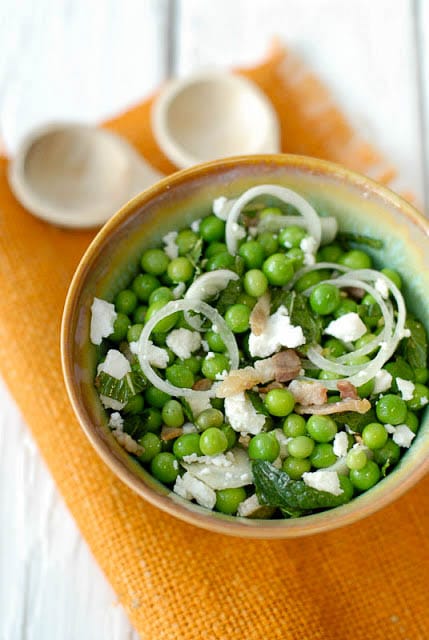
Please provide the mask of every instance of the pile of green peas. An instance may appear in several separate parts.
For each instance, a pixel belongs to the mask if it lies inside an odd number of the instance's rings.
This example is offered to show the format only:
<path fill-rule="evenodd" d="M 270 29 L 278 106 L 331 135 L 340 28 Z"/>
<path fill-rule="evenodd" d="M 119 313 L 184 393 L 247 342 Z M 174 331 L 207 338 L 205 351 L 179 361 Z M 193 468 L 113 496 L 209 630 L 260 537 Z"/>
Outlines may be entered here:
<path fill-rule="evenodd" d="M 222 269 L 237 270 L 237 259 L 228 252 L 225 240 L 225 222 L 213 214 L 202 219 L 198 231 L 187 228 L 178 232 L 176 239 L 178 256 L 171 260 L 161 246 L 147 249 L 141 257 L 139 273 L 113 298 L 117 315 L 113 332 L 105 341 L 105 348 L 121 347 L 138 340 L 146 322 L 175 297 L 175 287 L 183 283 L 186 289 L 200 272 Z M 160 482 L 172 487 L 181 471 L 180 461 L 189 456 L 216 456 L 241 445 L 237 434 L 227 422 L 222 399 L 212 399 L 210 408 L 194 416 L 194 428 L 169 441 L 161 437 L 163 427 L 181 429 L 188 421 L 186 408 L 183 402 L 148 384 L 144 391 L 132 397 L 122 411 L 124 417 L 140 417 L 140 424 L 136 438 L 143 451 L 137 458 Z M 328 468 L 337 461 L 333 445 L 336 434 L 343 429 L 329 416 L 312 415 L 306 419 L 294 411 L 296 399 L 287 388 L 271 390 L 261 396 L 267 418 L 264 431 L 250 438 L 247 449 L 250 460 L 279 461 L 280 446 L 276 431 L 281 430 L 288 439 L 288 455 L 281 461 L 282 469 L 292 480 L 300 480 L 305 472 Z M 249 236 L 239 245 L 240 273 L 239 290 L 235 299 L 223 313 L 226 324 L 234 334 L 241 354 L 249 361 L 248 343 L 250 314 L 259 297 L 268 290 L 286 285 L 303 265 L 305 256 L 300 246 L 307 233 L 302 227 L 290 226 L 277 233 L 265 231 L 254 237 Z M 402 452 L 384 426 L 405 424 L 416 434 L 423 398 L 429 398 L 428 368 L 412 370 L 410 376 L 415 385 L 413 398 L 405 402 L 395 391 L 395 381 L 387 396 L 373 396 L 374 379 L 358 388 L 358 396 L 370 398 L 378 420 L 365 425 L 359 437 L 364 446 L 356 447 L 356 438 L 348 433 L 348 451 L 345 459 L 351 491 L 360 492 L 370 489 L 400 460 Z M 181 311 L 158 322 L 151 337 L 154 343 L 167 351 L 169 359 L 165 379 L 177 387 L 191 388 L 202 378 L 214 381 L 231 367 L 224 342 L 214 327 L 206 328 L 203 337 L 211 352 L 201 349 L 182 361 L 165 345 L 169 332 L 177 328 L 189 328 Z M 328 270 L 313 270 L 303 275 L 295 282 L 294 291 L 303 292 L 312 287 L 308 300 L 311 311 L 321 319 L 324 326 L 347 313 L 358 312 L 367 327 L 367 333 L 354 344 L 357 349 L 370 341 L 382 329 L 382 316 L 374 306 L 374 300 L 368 295 L 357 301 L 326 281 L 332 276 Z M 336 241 L 319 249 L 317 262 L 333 262 L 355 269 L 373 268 L 371 255 L 360 249 L 345 250 Z M 233 516 L 242 501 L 254 491 L 252 487 L 217 490 L 216 510 Z M 347 346 L 335 337 L 323 336 L 321 345 L 326 356 L 339 357 L 347 352 Z M 328 370 L 313 370 L 306 374 L 321 380 L 339 377 Z M 381 269 L 400 289 L 402 284 L 399 274 L 391 269 Z M 260 217 L 285 214 L 280 208 L 270 207 L 260 212 Z M 368 356 L 350 357 L 349 364 L 363 364 L 369 360 Z M 201 254 L 197 264 L 192 253 L 200 246 Z M 337 393 L 329 393 L 329 402 L 340 400 Z"/>

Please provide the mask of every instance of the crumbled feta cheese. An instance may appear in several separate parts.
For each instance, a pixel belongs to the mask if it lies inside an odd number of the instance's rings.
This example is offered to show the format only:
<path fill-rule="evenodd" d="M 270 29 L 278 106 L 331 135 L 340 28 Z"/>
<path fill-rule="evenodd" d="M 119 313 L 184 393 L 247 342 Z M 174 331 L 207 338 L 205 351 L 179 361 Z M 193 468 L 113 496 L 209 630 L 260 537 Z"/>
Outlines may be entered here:
<path fill-rule="evenodd" d="M 181 359 L 186 359 L 191 357 L 192 353 L 199 349 L 201 345 L 201 337 L 199 333 L 195 331 L 191 331 L 185 328 L 172 330 L 169 334 L 166 341 L 169 348 Z"/>
<path fill-rule="evenodd" d="M 164 250 L 168 257 L 172 260 L 178 257 L 179 252 L 178 247 L 176 243 L 176 239 L 178 234 L 177 231 L 171 231 L 165 235 L 162 239 L 165 245 Z"/>
<path fill-rule="evenodd" d="M 408 328 L 404 328 L 401 334 L 401 338 L 409 338 L 411 336 L 411 332 Z"/>
<path fill-rule="evenodd" d="M 397 377 L 396 380 L 397 387 L 401 394 L 401 396 L 404 401 L 408 401 L 412 399 L 414 394 L 415 385 L 411 381 L 407 380 Z"/>
<path fill-rule="evenodd" d="M 333 451 L 336 456 L 341 457 L 347 455 L 348 445 L 348 439 L 346 431 L 339 431 L 335 436 L 333 443 Z"/>
<path fill-rule="evenodd" d="M 119 351 L 115 349 L 110 349 L 107 353 L 105 360 L 98 365 L 97 373 L 103 372 L 119 380 L 123 378 L 128 373 L 131 371 L 130 363 L 126 357 Z"/>
<path fill-rule="evenodd" d="M 195 461 L 191 463 L 187 463 L 182 460 L 181 464 L 189 473 L 197 478 L 201 479 L 214 490 L 218 490 L 228 488 L 236 488 L 252 484 L 253 480 L 251 465 L 248 455 L 243 449 L 237 447 L 226 454 L 226 459 L 231 461 L 231 465 L 226 467 L 218 464 L 213 464 L 213 460 L 219 456 L 208 457 L 212 461 L 209 463 Z"/>
<path fill-rule="evenodd" d="M 334 471 L 320 470 L 313 472 L 305 472 L 302 476 L 304 483 L 308 486 L 314 489 L 327 492 L 337 496 L 343 493 L 343 490 L 340 485 L 338 474 Z"/>
<path fill-rule="evenodd" d="M 310 236 L 306 236 L 301 240 L 300 245 L 301 250 L 304 252 L 304 265 L 311 265 L 315 264 L 315 258 L 316 242 L 314 238 Z"/>
<path fill-rule="evenodd" d="M 227 377 L 228 373 L 228 372 L 225 368 L 223 371 L 216 374 L 215 377 L 216 380 L 221 381 L 223 380 Z"/>
<path fill-rule="evenodd" d="M 225 398 L 225 415 L 229 423 L 234 430 L 243 434 L 250 434 L 254 435 L 261 432 L 264 426 L 266 419 L 264 415 L 257 413 L 251 402 L 243 391 Z"/>
<path fill-rule="evenodd" d="M 199 229 L 201 222 L 201 217 L 200 219 L 194 220 L 191 224 L 191 230 L 195 232 L 196 234 L 199 230 Z"/>
<path fill-rule="evenodd" d="M 114 323 L 117 317 L 114 305 L 110 303 L 95 297 L 92 304 L 91 309 L 90 339 L 93 344 L 100 345 L 104 337 L 108 337 L 114 330 Z"/>
<path fill-rule="evenodd" d="M 193 423 L 189 422 L 186 422 L 182 427 L 183 434 L 185 434 L 194 433 L 198 431 L 196 427 Z"/>
<path fill-rule="evenodd" d="M 301 326 L 292 326 L 288 312 L 285 306 L 281 305 L 277 311 L 267 319 L 266 325 L 262 334 L 256 335 L 250 332 L 249 341 L 249 350 L 252 357 L 267 357 L 278 351 L 282 346 L 292 348 L 299 346 L 305 343 L 305 339 Z"/>
<path fill-rule="evenodd" d="M 132 453 L 137 455 L 142 454 L 144 450 L 130 435 L 120 430 L 117 429 L 112 431 L 112 433 L 118 442 L 127 452 Z"/>
<path fill-rule="evenodd" d="M 392 376 L 386 369 L 382 369 L 378 371 L 374 378 L 374 384 L 373 393 L 376 394 L 382 393 L 390 389 L 392 382 Z"/>
<path fill-rule="evenodd" d="M 153 344 L 149 339 L 147 345 L 146 353 L 140 355 L 148 361 L 153 366 L 160 368 L 166 368 L 168 364 L 169 358 L 168 354 L 166 350 Z"/>
<path fill-rule="evenodd" d="M 422 396 L 424 397 L 421 397 L 420 402 L 420 407 L 422 407 L 426 405 L 427 403 L 428 405 L 428 398 L 426 396 Z"/>
<path fill-rule="evenodd" d="M 385 423 L 384 426 L 385 430 L 390 434 L 394 434 L 395 432 L 395 427 L 392 425 L 388 423 Z"/>
<path fill-rule="evenodd" d="M 172 289 L 172 292 L 175 299 L 178 299 L 182 297 L 186 289 L 186 283 L 182 282 Z"/>
<path fill-rule="evenodd" d="M 412 442 L 415 437 L 415 435 L 407 425 L 402 424 L 395 427 L 395 432 L 392 437 L 393 441 L 399 446 L 405 448 L 409 448 Z"/>
<path fill-rule="evenodd" d="M 209 352 L 210 349 L 207 341 L 206 340 L 202 340 L 201 343 L 202 348 L 205 352 Z"/>
<path fill-rule="evenodd" d="M 353 342 L 360 338 L 367 332 L 367 328 L 357 313 L 353 312 L 349 312 L 330 322 L 324 333 L 332 336 L 346 342 Z"/>
<path fill-rule="evenodd" d="M 123 403 L 116 400 L 107 396 L 100 394 L 100 400 L 104 407 L 115 411 L 119 411 L 123 409 L 124 408 L 126 403 Z"/>
<path fill-rule="evenodd" d="M 195 499 L 198 504 L 209 509 L 213 509 L 216 502 L 216 495 L 215 491 L 204 483 L 187 472 L 182 477 L 178 476 L 173 489 L 174 492 L 188 500 Z"/>
<path fill-rule="evenodd" d="M 207 456 L 205 455 L 199 456 L 195 453 L 188 455 L 183 457 L 183 461 L 189 464 L 197 462 L 202 463 L 209 465 L 213 465 L 219 467 L 231 467 L 234 461 L 234 457 L 229 451 L 225 454 L 218 454 L 211 456 Z"/>
<path fill-rule="evenodd" d="M 250 240 L 257 236 L 258 234 L 258 228 L 255 226 L 248 228 L 249 237 L 248 239 Z"/>
<path fill-rule="evenodd" d="M 230 208 L 228 205 L 228 198 L 222 196 L 214 199 L 212 208 L 214 215 L 224 221 L 227 219 Z"/>
<path fill-rule="evenodd" d="M 242 239 L 246 236 L 246 232 L 244 228 L 240 225 L 238 223 L 234 222 L 231 226 L 233 236 L 238 240 Z"/>
<path fill-rule="evenodd" d="M 256 494 L 254 494 L 247 498 L 242 502 L 238 506 L 237 515 L 241 517 L 248 517 L 254 514 L 261 509 L 261 504 L 260 504 Z"/>
<path fill-rule="evenodd" d="M 275 436 L 280 446 L 279 457 L 282 460 L 288 456 L 288 444 L 292 438 L 288 438 L 284 433 L 283 430 L 278 428 L 272 432 Z"/>
<path fill-rule="evenodd" d="M 377 291 L 378 291 L 383 299 L 387 299 L 389 296 L 389 288 L 387 284 L 383 278 L 377 278 L 374 286 L 376 290 Z"/>
<path fill-rule="evenodd" d="M 210 360 L 214 358 L 215 358 L 215 353 L 211 351 L 210 351 L 207 353 L 206 360 Z"/>
<path fill-rule="evenodd" d="M 201 393 L 201 395 L 197 397 L 194 393 L 192 396 L 187 397 L 187 401 L 190 407 L 194 417 L 195 418 L 201 413 L 205 410 L 212 408 L 210 401 L 210 398 L 206 395 Z"/>
<path fill-rule="evenodd" d="M 119 430 L 119 431 L 123 430 L 123 427 L 124 421 L 120 413 L 118 412 L 113 412 L 110 416 L 109 422 L 109 426 L 113 429 Z"/>

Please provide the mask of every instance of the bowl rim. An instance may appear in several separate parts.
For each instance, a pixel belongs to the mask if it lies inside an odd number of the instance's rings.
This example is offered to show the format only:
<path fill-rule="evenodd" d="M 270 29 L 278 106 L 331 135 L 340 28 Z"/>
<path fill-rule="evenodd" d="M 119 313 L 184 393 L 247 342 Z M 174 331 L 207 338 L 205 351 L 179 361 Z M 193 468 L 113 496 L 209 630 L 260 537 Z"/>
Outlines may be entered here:
<path fill-rule="evenodd" d="M 358 189 L 364 188 L 401 211 L 429 239 L 429 221 L 412 205 L 386 187 L 358 173 L 330 161 L 300 155 L 284 154 L 259 154 L 234 157 L 212 161 L 178 171 L 164 178 L 129 201 L 101 228 L 84 253 L 74 274 L 67 293 L 62 319 L 60 343 L 63 374 L 68 397 L 80 425 L 93 447 L 112 472 L 130 488 L 154 506 L 183 521 L 213 532 L 248 538 L 265 539 L 285 539 L 329 531 L 355 522 L 377 511 L 398 498 L 416 483 L 429 469 L 429 455 L 409 471 L 406 476 L 387 491 L 381 492 L 377 500 L 362 500 L 367 494 L 363 494 L 342 507 L 299 518 L 286 520 L 253 520 L 215 513 L 192 504 L 192 509 L 170 491 L 165 495 L 157 493 L 129 470 L 117 459 L 97 434 L 82 408 L 74 380 L 71 333 L 75 307 L 87 273 L 90 269 L 92 260 L 97 257 L 99 248 L 116 228 L 138 209 L 164 190 L 168 190 L 204 173 L 263 163 L 272 164 L 277 167 L 284 166 L 304 172 L 333 178 Z M 349 508 L 359 502 L 359 508 Z"/>

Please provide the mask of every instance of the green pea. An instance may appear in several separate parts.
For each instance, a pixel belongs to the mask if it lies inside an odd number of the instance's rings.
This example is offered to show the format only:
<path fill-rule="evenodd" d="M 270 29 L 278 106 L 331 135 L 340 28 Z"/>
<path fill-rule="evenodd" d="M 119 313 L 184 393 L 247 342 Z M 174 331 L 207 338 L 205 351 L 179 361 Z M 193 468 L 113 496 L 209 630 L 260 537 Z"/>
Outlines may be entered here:
<path fill-rule="evenodd" d="M 224 417 L 222 412 L 215 408 L 211 408 L 205 410 L 198 415 L 195 421 L 196 426 L 202 431 L 208 428 L 213 427 L 221 427 L 224 422 Z"/>
<path fill-rule="evenodd" d="M 338 259 L 338 263 L 348 267 L 352 269 L 364 269 L 372 267 L 372 261 L 370 256 L 366 253 L 360 250 L 353 249 L 349 251 L 344 254 Z"/>
<path fill-rule="evenodd" d="M 381 423 L 386 423 L 396 425 L 403 423 L 407 414 L 407 405 L 404 400 L 392 394 L 386 394 L 376 402 L 376 413 L 377 417 Z"/>
<path fill-rule="evenodd" d="M 357 340 L 355 342 L 355 349 L 359 349 L 365 346 L 373 340 L 374 340 L 375 336 L 373 333 L 366 333 Z M 372 352 L 369 353 L 374 353 L 377 349 L 377 345 Z"/>
<path fill-rule="evenodd" d="M 337 432 L 337 426 L 333 419 L 328 416 L 318 415 L 311 415 L 307 422 L 307 430 L 309 434 L 316 442 L 323 443 L 327 443 L 333 440 Z"/>
<path fill-rule="evenodd" d="M 336 358 L 346 353 L 346 349 L 343 343 L 339 339 L 335 338 L 328 338 L 324 343 L 324 349 L 327 357 L 332 357 Z"/>
<path fill-rule="evenodd" d="M 333 313 L 340 303 L 340 292 L 337 287 L 329 283 L 323 283 L 318 285 L 312 290 L 309 298 L 311 307 L 314 312 L 320 315 L 329 315 Z"/>
<path fill-rule="evenodd" d="M 179 360 L 177 363 L 182 364 L 191 370 L 194 375 L 198 373 L 200 371 L 202 359 L 198 356 L 192 356 L 188 358 L 183 360 Z"/>
<path fill-rule="evenodd" d="M 175 312 L 164 318 L 159 321 L 155 326 L 153 330 L 154 333 L 165 333 L 171 330 L 176 324 L 179 319 L 179 312 Z M 162 300 L 158 300 L 149 306 L 146 315 L 146 322 L 156 313 L 165 308 L 166 302 Z"/>
<path fill-rule="evenodd" d="M 184 423 L 184 415 L 182 405 L 176 400 L 172 399 L 165 403 L 162 409 L 162 417 L 163 421 L 167 426 L 176 428 L 181 427 Z"/>
<path fill-rule="evenodd" d="M 246 305 L 250 310 L 252 310 L 257 302 L 257 298 L 254 297 L 248 294 L 243 292 L 244 293 L 241 293 L 237 299 L 237 303 Z"/>
<path fill-rule="evenodd" d="M 223 514 L 232 515 L 236 514 L 238 508 L 241 502 L 243 502 L 246 498 L 246 491 L 242 486 L 237 488 L 231 488 L 219 490 L 216 493 L 216 498 L 215 509 Z"/>
<path fill-rule="evenodd" d="M 182 256 L 188 254 L 195 246 L 198 240 L 198 236 L 195 232 L 190 229 L 184 229 L 179 232 L 176 238 L 176 244 L 178 248 L 179 255 Z"/>
<path fill-rule="evenodd" d="M 283 425 L 283 430 L 284 434 L 288 437 L 296 437 L 305 435 L 307 433 L 306 422 L 304 418 L 300 415 L 294 413 L 290 413 L 285 419 Z"/>
<path fill-rule="evenodd" d="M 140 394 L 136 394 L 129 399 L 127 403 L 123 409 L 123 413 L 131 415 L 136 415 L 142 412 L 144 408 L 144 397 Z"/>
<path fill-rule="evenodd" d="M 162 408 L 167 401 L 171 399 L 171 396 L 153 386 L 151 386 L 146 389 L 145 394 L 145 400 L 147 404 L 158 409 L 162 409 Z"/>
<path fill-rule="evenodd" d="M 406 420 L 405 418 L 404 424 L 406 424 L 410 429 L 414 433 L 416 433 L 418 429 L 419 425 L 419 420 L 417 416 L 413 412 L 409 411 L 407 411 Z"/>
<path fill-rule="evenodd" d="M 193 276 L 194 272 L 194 268 L 191 262 L 188 258 L 184 257 L 179 257 L 174 259 L 169 263 L 168 268 L 168 275 L 174 283 L 188 282 Z"/>
<path fill-rule="evenodd" d="M 341 300 L 338 306 L 334 311 L 334 316 L 336 319 L 348 313 L 352 313 L 352 312 L 356 313 L 358 309 L 357 303 L 353 300 L 349 298 L 346 298 Z"/>
<path fill-rule="evenodd" d="M 346 463 L 347 467 L 351 470 L 360 470 L 364 468 L 366 464 L 368 459 L 364 449 L 357 448 L 355 449 L 351 449 L 347 454 L 346 459 Z"/>
<path fill-rule="evenodd" d="M 429 378 L 429 369 L 427 368 L 415 368 L 414 370 L 415 382 L 422 384 L 426 384 Z"/>
<path fill-rule="evenodd" d="M 219 253 L 215 255 L 208 260 L 206 264 L 206 271 L 213 271 L 221 269 L 232 269 L 235 265 L 235 260 L 233 256 L 226 251 L 225 252 Z"/>
<path fill-rule="evenodd" d="M 337 263 L 343 254 L 344 253 L 342 249 L 339 245 L 335 244 L 330 244 L 325 246 L 320 249 L 317 255 L 317 260 L 321 262 L 330 262 Z"/>
<path fill-rule="evenodd" d="M 326 468 L 334 464 L 337 459 L 336 455 L 334 454 L 332 445 L 327 443 L 320 443 L 316 444 L 310 457 L 311 465 L 317 469 Z"/>
<path fill-rule="evenodd" d="M 289 455 L 298 458 L 308 458 L 311 454 L 314 448 L 315 444 L 313 439 L 305 435 L 301 435 L 294 438 L 288 443 L 288 449 Z"/>
<path fill-rule="evenodd" d="M 294 273 L 293 264 L 284 254 L 279 253 L 275 253 L 267 258 L 263 264 L 263 271 L 269 283 L 276 286 L 283 286 L 293 277 Z"/>
<path fill-rule="evenodd" d="M 118 293 L 115 299 L 115 307 L 117 311 L 126 315 L 133 313 L 137 306 L 137 296 L 134 291 L 129 289 L 125 289 Z"/>
<path fill-rule="evenodd" d="M 205 257 L 209 259 L 221 253 L 226 253 L 228 252 L 226 244 L 222 242 L 214 242 L 210 244 L 209 245 L 205 252 Z"/>
<path fill-rule="evenodd" d="M 114 329 L 112 333 L 109 337 L 109 341 L 110 340 L 117 343 L 122 341 L 126 338 L 129 326 L 130 326 L 130 321 L 127 315 L 120 313 L 118 313 L 113 325 Z"/>
<path fill-rule="evenodd" d="M 228 443 L 228 449 L 232 449 L 235 445 L 237 440 L 237 434 L 230 425 L 225 424 L 220 427 L 221 431 L 226 435 Z"/>
<path fill-rule="evenodd" d="M 364 427 L 362 433 L 362 437 L 364 445 L 371 449 L 379 449 L 383 447 L 386 443 L 388 438 L 388 434 L 385 428 L 382 424 L 378 423 L 370 423 Z"/>
<path fill-rule="evenodd" d="M 412 399 L 406 402 L 408 408 L 414 411 L 421 409 L 428 403 L 429 397 L 429 388 L 423 384 L 416 382 L 415 385 Z"/>
<path fill-rule="evenodd" d="M 163 275 L 166 271 L 169 263 L 169 258 L 162 249 L 148 249 L 143 255 L 141 259 L 141 263 L 142 269 L 146 272 L 155 276 Z"/>
<path fill-rule="evenodd" d="M 333 372 L 332 372 L 325 370 L 320 370 L 318 377 L 321 380 L 329 380 L 341 378 L 342 376 Z"/>
<path fill-rule="evenodd" d="M 159 437 L 153 433 L 149 432 L 145 434 L 138 440 L 138 444 L 142 447 L 144 451 L 138 456 L 140 461 L 145 462 L 150 462 L 155 456 L 161 452 L 161 441 Z"/>
<path fill-rule="evenodd" d="M 212 331 L 214 330 L 210 330 L 205 333 L 205 338 L 211 350 L 217 352 L 223 352 L 227 349 L 219 333 Z"/>
<path fill-rule="evenodd" d="M 387 464 L 388 466 L 392 466 L 396 465 L 400 458 L 401 453 L 400 448 L 390 437 L 386 443 L 383 447 L 374 451 L 374 462 L 383 467 Z"/>
<path fill-rule="evenodd" d="M 280 450 L 280 445 L 275 436 L 271 433 L 259 433 L 251 438 L 248 449 L 249 458 L 253 460 L 263 460 L 272 462 L 279 456 Z"/>
<path fill-rule="evenodd" d="M 139 339 L 144 326 L 143 324 L 134 324 L 129 327 L 127 333 L 127 340 L 129 343 L 138 341 Z"/>
<path fill-rule="evenodd" d="M 288 249 L 292 248 L 296 248 L 300 247 L 301 242 L 307 235 L 307 231 L 303 227 L 292 225 L 285 228 L 280 232 L 279 237 L 279 244 L 283 247 Z"/>
<path fill-rule="evenodd" d="M 278 249 L 278 240 L 277 235 L 267 231 L 259 234 L 258 239 L 259 244 L 263 247 L 265 257 L 269 256 L 275 253 Z"/>
<path fill-rule="evenodd" d="M 162 419 L 161 412 L 157 409 L 153 407 L 148 407 L 150 408 L 144 410 L 142 417 L 143 421 L 146 431 L 151 432 L 155 432 L 159 431 L 162 423 Z M 147 396 L 146 399 L 147 402 Z"/>
<path fill-rule="evenodd" d="M 195 381 L 194 378 L 194 374 L 185 365 L 181 364 L 174 364 L 166 368 L 166 378 L 172 385 L 183 388 L 192 388 Z"/>
<path fill-rule="evenodd" d="M 293 248 L 285 253 L 286 257 L 293 263 L 294 269 L 296 271 L 304 265 L 305 255 L 301 248 Z"/>
<path fill-rule="evenodd" d="M 203 360 L 201 369 L 204 376 L 210 380 L 216 380 L 216 377 L 223 373 L 223 371 L 229 371 L 230 366 L 228 357 L 223 354 L 217 353 L 213 354 L 209 354 Z"/>
<path fill-rule="evenodd" d="M 148 274 L 140 274 L 132 281 L 132 289 L 140 301 L 147 302 L 151 293 L 160 286 L 160 282 L 154 275 Z"/>
<path fill-rule="evenodd" d="M 388 268 L 384 268 L 380 271 L 386 276 L 396 285 L 398 289 L 402 289 L 402 281 L 401 277 L 398 272 Z"/>
<path fill-rule="evenodd" d="M 357 387 L 357 391 L 360 398 L 362 398 L 369 397 L 373 392 L 375 384 L 375 380 L 374 379 L 370 379 L 365 383 Z"/>
<path fill-rule="evenodd" d="M 270 414 L 277 417 L 285 417 L 293 411 L 295 404 L 295 399 L 292 393 L 287 389 L 272 389 L 266 394 L 264 403 Z"/>
<path fill-rule="evenodd" d="M 171 452 L 162 452 L 155 455 L 151 462 L 151 472 L 154 477 L 165 484 L 172 484 L 177 478 L 179 471 L 179 465 L 176 457 Z"/>
<path fill-rule="evenodd" d="M 139 305 L 136 309 L 133 314 L 133 320 L 135 324 L 144 324 L 146 316 L 147 311 L 147 307 L 143 305 Z"/>
<path fill-rule="evenodd" d="M 368 460 L 366 464 L 363 468 L 359 469 L 354 469 L 350 471 L 350 479 L 354 487 L 361 491 L 365 491 L 371 488 L 379 481 L 380 477 L 380 470 L 377 464 L 372 460 Z"/>
<path fill-rule="evenodd" d="M 354 493 L 354 487 L 348 476 L 343 475 L 339 475 L 339 480 L 340 486 L 343 491 L 345 499 L 349 500 L 353 497 Z"/>
<path fill-rule="evenodd" d="M 266 218 L 268 216 L 276 216 L 283 215 L 283 213 L 280 208 L 276 207 L 265 207 L 260 213 L 260 219 Z"/>
<path fill-rule="evenodd" d="M 317 284 L 323 280 L 329 277 L 329 271 L 325 270 L 315 270 L 307 273 L 300 277 L 295 284 L 295 290 L 298 292 L 302 292 L 311 287 Z"/>
<path fill-rule="evenodd" d="M 228 327 L 235 333 L 242 333 L 248 330 L 249 328 L 250 308 L 243 304 L 234 304 L 228 308 L 225 314 L 225 321 Z"/>
<path fill-rule="evenodd" d="M 228 448 L 228 440 L 226 435 L 221 429 L 214 427 L 210 427 L 201 433 L 200 438 L 200 448 L 203 454 L 208 456 L 215 455 L 222 453 Z"/>
<path fill-rule="evenodd" d="M 167 287 L 163 286 L 164 287 L 159 287 L 152 292 L 149 297 L 149 306 L 156 302 L 161 301 L 165 303 L 173 300 L 174 296 L 171 290 Z"/>
<path fill-rule="evenodd" d="M 261 296 L 266 292 L 268 285 L 268 281 L 266 276 L 261 270 L 257 269 L 251 269 L 245 273 L 243 281 L 245 291 L 249 295 L 257 298 Z"/>
<path fill-rule="evenodd" d="M 225 222 L 213 215 L 210 215 L 202 220 L 200 225 L 199 232 L 201 236 L 205 241 L 209 242 L 220 241 L 224 239 L 225 231 Z"/>
<path fill-rule="evenodd" d="M 303 474 L 309 472 L 311 468 L 311 461 L 308 459 L 304 459 L 296 458 L 289 456 L 283 461 L 282 470 L 293 480 L 300 480 Z"/>
<path fill-rule="evenodd" d="M 191 433 L 187 434 L 180 435 L 174 442 L 173 447 L 173 453 L 178 459 L 182 459 L 186 456 L 189 456 L 195 454 L 200 457 L 202 454 L 200 447 L 200 435 L 197 433 Z"/>
<path fill-rule="evenodd" d="M 264 261 L 265 257 L 265 252 L 263 247 L 258 241 L 254 240 L 249 240 L 241 245 L 239 249 L 239 255 L 243 258 L 246 269 L 259 269 L 262 265 Z"/>

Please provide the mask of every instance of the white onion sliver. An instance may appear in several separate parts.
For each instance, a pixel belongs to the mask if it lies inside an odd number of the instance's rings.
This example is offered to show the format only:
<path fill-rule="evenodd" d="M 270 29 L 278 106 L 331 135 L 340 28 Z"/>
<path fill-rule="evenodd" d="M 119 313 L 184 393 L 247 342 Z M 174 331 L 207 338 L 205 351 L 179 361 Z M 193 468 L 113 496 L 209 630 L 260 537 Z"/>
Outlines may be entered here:
<path fill-rule="evenodd" d="M 240 279 L 236 272 L 226 269 L 219 269 L 219 270 L 208 272 L 201 275 L 192 283 L 186 292 L 184 299 L 188 300 L 203 301 L 215 295 L 227 286 L 230 281 Z M 185 311 L 185 319 L 188 324 L 195 329 L 200 331 L 202 324 L 200 320 L 197 316 L 193 316 L 187 311 Z"/>
<path fill-rule="evenodd" d="M 258 231 L 266 231 L 277 232 L 288 226 L 297 226 L 305 228 L 311 233 L 307 220 L 300 216 L 268 215 L 260 220 L 257 226 Z M 320 218 L 321 226 L 321 244 L 330 244 L 334 239 L 338 230 L 338 226 L 336 218 L 331 216 Z"/>
<path fill-rule="evenodd" d="M 315 240 L 316 244 L 316 250 L 320 246 L 321 238 L 321 219 L 317 213 L 307 200 L 292 190 L 276 185 L 261 185 L 249 189 L 240 196 L 234 203 L 228 215 L 225 234 L 228 251 L 234 256 L 237 252 L 237 240 L 236 225 L 241 212 L 245 205 L 255 198 L 262 195 L 270 195 L 278 198 L 284 202 L 293 206 L 298 210 L 306 221 L 312 236 Z"/>
<path fill-rule="evenodd" d="M 189 300 L 180 300 L 170 302 L 162 309 L 155 313 L 145 325 L 139 339 L 139 343 L 138 358 L 143 372 L 150 382 L 159 389 L 173 396 L 206 398 L 215 397 L 216 393 L 216 383 L 209 391 L 199 391 L 187 388 L 176 387 L 167 381 L 158 376 L 145 356 L 145 353 L 148 341 L 154 328 L 158 322 L 176 312 L 193 310 L 206 316 L 213 324 L 224 342 L 229 356 L 231 369 L 238 369 L 239 363 L 239 354 L 237 345 L 234 336 L 226 324 L 224 320 L 216 310 L 206 303 L 202 301 Z"/>

